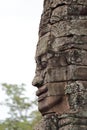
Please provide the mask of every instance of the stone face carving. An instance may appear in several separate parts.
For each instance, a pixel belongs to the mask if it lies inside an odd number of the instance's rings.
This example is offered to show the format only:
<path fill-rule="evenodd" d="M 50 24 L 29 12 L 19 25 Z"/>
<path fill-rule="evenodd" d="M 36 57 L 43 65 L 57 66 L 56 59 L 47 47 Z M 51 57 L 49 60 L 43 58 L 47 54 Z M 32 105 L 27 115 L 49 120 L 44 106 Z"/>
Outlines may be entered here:
<path fill-rule="evenodd" d="M 36 61 L 36 71 L 35 76 L 33 80 L 33 85 L 37 87 L 38 89 L 36 93 L 38 97 L 38 108 L 39 110 L 42 114 L 42 120 L 39 124 L 35 130 L 87 130 L 87 0 L 44 0 L 44 7 L 43 12 L 41 16 L 41 19 L 39 29 L 39 38 L 37 46 L 35 59 Z"/>
<path fill-rule="evenodd" d="M 64 112 L 64 111 L 68 109 L 68 106 L 66 97 L 64 92 L 64 88 L 66 84 L 66 82 L 57 82 L 60 80 L 64 78 L 64 76 L 62 76 L 61 71 L 60 73 L 61 70 L 65 75 L 65 70 L 60 69 L 60 70 L 59 69 L 58 66 L 63 63 L 61 60 L 61 63 L 57 64 L 58 58 L 54 57 L 52 59 L 52 54 L 48 54 L 46 55 L 42 55 L 40 59 L 40 56 L 38 57 L 39 59 L 37 62 L 36 75 L 33 81 L 33 85 L 37 87 L 38 89 L 36 93 L 36 94 L 38 97 L 38 107 L 40 111 L 43 115 L 49 113 L 51 113 L 58 112 L 59 114 Z M 59 73 L 58 74 L 58 70 L 59 72 Z"/>

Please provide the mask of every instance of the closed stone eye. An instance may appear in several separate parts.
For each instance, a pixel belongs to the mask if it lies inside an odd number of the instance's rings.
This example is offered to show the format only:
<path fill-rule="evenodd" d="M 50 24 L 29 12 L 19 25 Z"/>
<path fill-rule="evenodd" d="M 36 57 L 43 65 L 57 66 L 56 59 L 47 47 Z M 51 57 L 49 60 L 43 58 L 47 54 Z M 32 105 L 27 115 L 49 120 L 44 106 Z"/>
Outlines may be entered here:
<path fill-rule="evenodd" d="M 45 61 L 41 62 L 41 66 L 43 70 L 44 69 L 47 67 L 47 63 L 48 62 Z"/>

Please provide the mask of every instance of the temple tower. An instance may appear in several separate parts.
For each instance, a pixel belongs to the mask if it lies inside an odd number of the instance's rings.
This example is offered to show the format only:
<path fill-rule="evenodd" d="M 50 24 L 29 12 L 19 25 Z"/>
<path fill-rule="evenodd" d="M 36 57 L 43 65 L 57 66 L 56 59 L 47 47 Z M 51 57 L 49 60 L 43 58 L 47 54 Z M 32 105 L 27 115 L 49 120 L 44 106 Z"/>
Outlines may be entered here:
<path fill-rule="evenodd" d="M 38 97 L 38 108 L 39 110 L 42 114 L 42 119 L 40 123 L 35 127 L 35 130 L 87 130 L 87 0 L 44 0 L 44 5 L 39 28 L 39 40 L 37 46 L 36 52 L 36 56 L 35 58 L 37 66 L 36 67 L 36 74 L 33 80 L 32 84 L 38 88 L 36 94 Z"/>

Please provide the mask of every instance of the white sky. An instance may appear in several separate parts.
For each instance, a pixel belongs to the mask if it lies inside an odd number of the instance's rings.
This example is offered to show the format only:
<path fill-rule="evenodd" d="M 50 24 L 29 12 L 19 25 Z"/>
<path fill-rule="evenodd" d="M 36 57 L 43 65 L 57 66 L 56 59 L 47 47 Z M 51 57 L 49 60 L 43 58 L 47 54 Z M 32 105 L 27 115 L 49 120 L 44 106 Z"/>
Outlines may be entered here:
<path fill-rule="evenodd" d="M 34 60 L 35 54 L 36 46 L 38 39 L 38 32 L 40 20 L 41 15 L 43 7 L 43 0 L 0 0 L 0 83 L 6 83 L 19 84 L 23 83 L 27 84 L 27 90 L 29 97 L 31 97 L 35 95 L 35 88 L 31 85 L 35 72 L 35 65 L 36 65 Z M 3 99 L 2 94 L 0 94 L 0 99 Z M 2 118 L 1 114 L 0 115 Z"/>

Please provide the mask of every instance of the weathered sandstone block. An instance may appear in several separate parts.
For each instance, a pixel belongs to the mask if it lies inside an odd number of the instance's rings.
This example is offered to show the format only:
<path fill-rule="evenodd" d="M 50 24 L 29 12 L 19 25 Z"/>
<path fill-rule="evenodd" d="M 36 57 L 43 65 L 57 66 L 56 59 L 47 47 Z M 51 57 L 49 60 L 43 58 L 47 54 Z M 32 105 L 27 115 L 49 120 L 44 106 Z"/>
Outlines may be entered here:
<path fill-rule="evenodd" d="M 85 0 L 77 0 L 79 1 L 75 0 L 50 0 L 51 9 L 52 8 L 56 8 L 54 7 L 60 6 L 66 4 L 73 5 L 71 4 L 77 5 L 75 4 L 87 5 L 87 1 Z M 46 4 L 46 6 L 47 6 L 47 5 Z"/>
<path fill-rule="evenodd" d="M 86 87 L 87 83 L 86 81 L 77 81 L 75 82 L 69 82 L 66 86 L 65 92 L 68 96 L 68 98 L 70 109 L 77 110 L 82 110 L 82 111 L 86 110 L 87 106 L 87 85 Z"/>
<path fill-rule="evenodd" d="M 61 67 L 59 66 L 63 67 L 61 66 L 75 65 L 80 65 L 87 66 L 87 51 L 85 50 L 77 49 L 71 48 L 73 49 L 69 49 L 62 51 L 56 52 L 58 51 L 54 52 L 54 56 L 52 58 L 48 59 L 47 66 L 50 67 L 59 67 L 57 66 Z"/>
<path fill-rule="evenodd" d="M 70 81 L 77 80 L 87 80 L 87 66 L 82 66 L 71 65 L 64 67 L 52 68 L 48 68 L 45 75 L 44 83 L 49 83 L 54 81 L 55 82 L 69 81 L 72 80 Z"/>
<path fill-rule="evenodd" d="M 64 50 L 75 48 L 87 50 L 87 36 L 82 36 L 74 35 L 70 35 L 65 37 L 55 38 L 52 34 L 51 38 L 51 42 L 50 40 L 52 49 L 54 52 L 57 52 L 61 50 L 63 51 Z"/>
<path fill-rule="evenodd" d="M 72 20 L 70 21 L 61 21 L 58 23 L 52 25 L 51 30 L 51 35 L 53 35 L 55 37 L 64 37 L 70 35 L 79 35 L 79 36 L 83 35 L 87 35 L 87 20 Z"/>
<path fill-rule="evenodd" d="M 37 45 L 36 56 L 37 57 L 41 55 L 46 53 L 47 52 L 50 39 L 50 33 L 47 33 L 47 34 L 40 38 Z"/>
<path fill-rule="evenodd" d="M 73 111 L 70 113 L 63 114 L 60 116 L 58 116 L 59 121 L 58 122 L 59 129 L 57 130 L 82 130 L 83 127 L 83 130 L 86 130 L 87 128 L 87 110 L 83 110 L 85 111 Z"/>
<path fill-rule="evenodd" d="M 64 6 L 60 6 L 56 8 L 52 11 L 52 13 L 50 21 L 52 24 L 60 21 L 68 20 L 73 19 L 71 20 L 76 19 L 87 19 L 86 14 L 87 16 L 87 6 L 81 5 L 70 5 L 72 6 L 68 5 L 62 5 Z"/>

